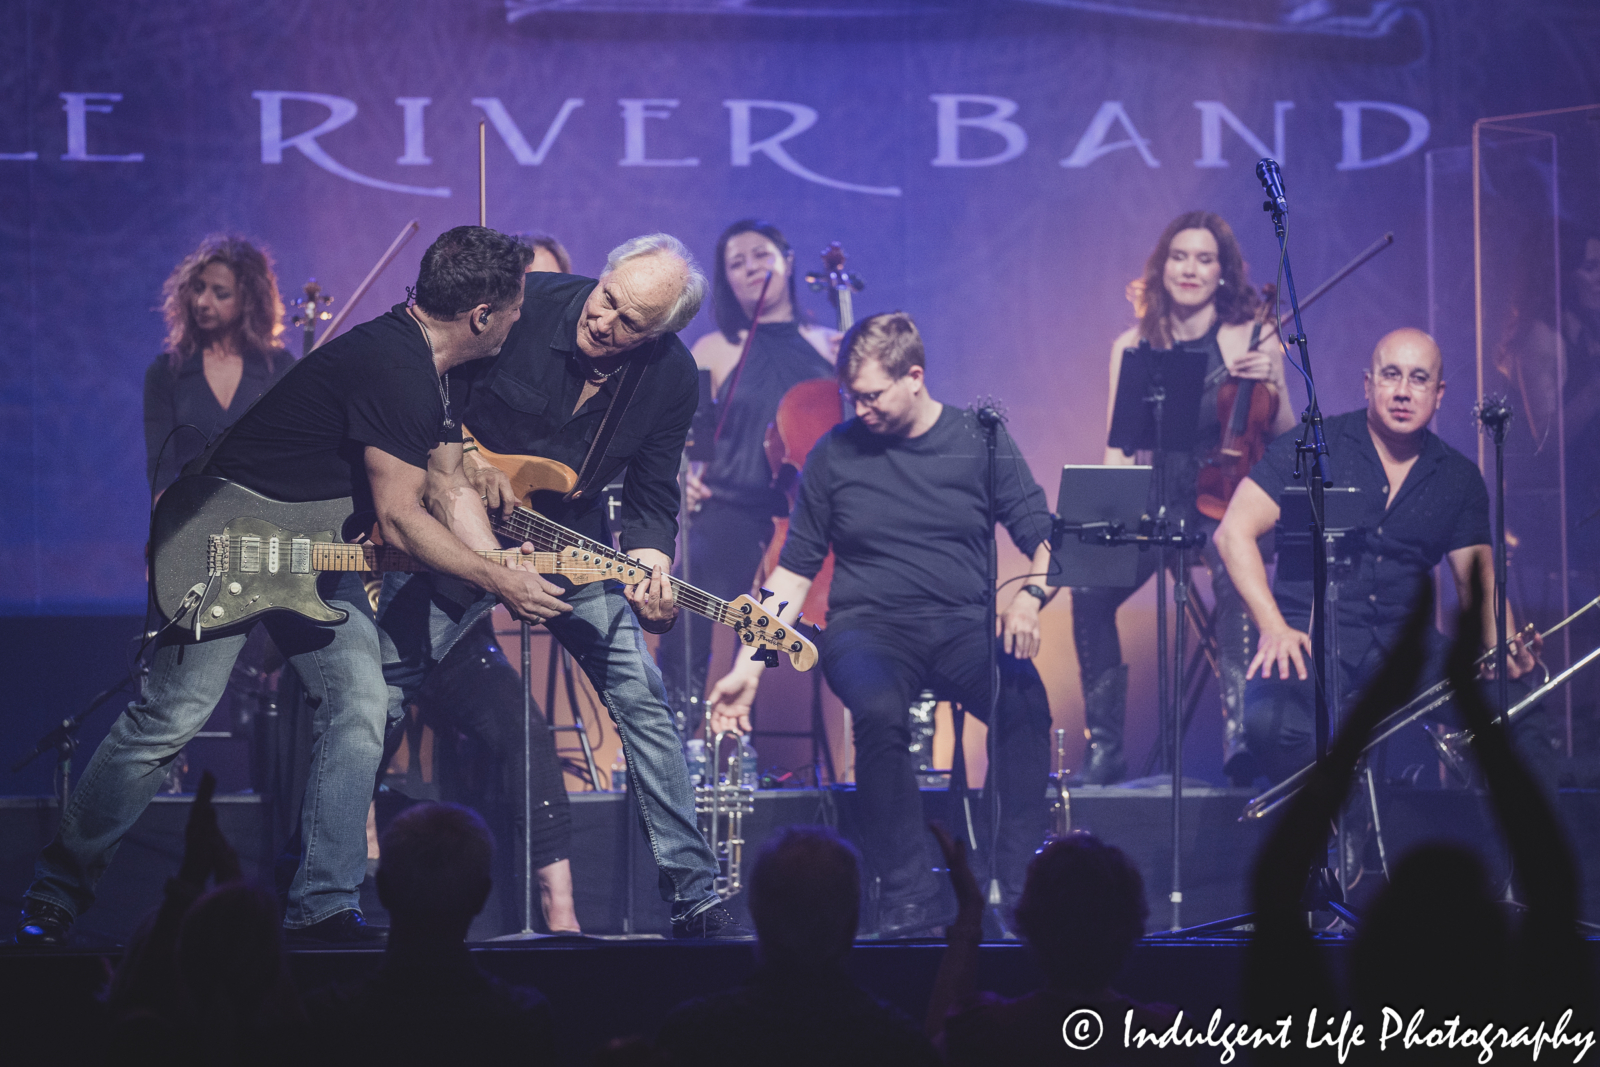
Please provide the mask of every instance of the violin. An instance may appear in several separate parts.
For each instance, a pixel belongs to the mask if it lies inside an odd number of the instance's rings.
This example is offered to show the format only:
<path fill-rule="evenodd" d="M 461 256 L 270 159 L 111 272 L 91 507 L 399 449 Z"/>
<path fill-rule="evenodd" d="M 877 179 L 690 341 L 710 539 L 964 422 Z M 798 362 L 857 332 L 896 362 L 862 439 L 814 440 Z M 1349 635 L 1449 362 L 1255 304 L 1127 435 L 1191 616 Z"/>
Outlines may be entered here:
<path fill-rule="evenodd" d="M 1223 430 L 1221 443 L 1205 457 L 1197 476 L 1197 509 L 1202 515 L 1217 520 L 1221 519 L 1234 492 L 1262 456 L 1271 441 L 1281 399 L 1276 387 L 1268 381 L 1230 377 L 1219 386 L 1217 398 L 1219 420 Z M 1269 283 L 1262 290 L 1263 301 L 1251 332 L 1249 350 L 1257 348 L 1276 296 L 1275 286 Z"/>
<path fill-rule="evenodd" d="M 1205 458 L 1197 478 L 1197 511 L 1206 516 L 1220 521 L 1235 490 L 1263 454 L 1272 437 L 1271 430 L 1281 399 L 1276 388 L 1266 381 L 1229 378 L 1218 389 L 1218 412 L 1223 431 L 1222 443 Z M 1357 269 L 1394 242 L 1394 233 L 1385 233 L 1299 302 L 1302 313 Z M 1256 349 L 1267 322 L 1277 323 L 1269 310 L 1276 304 L 1277 286 L 1270 284 L 1262 287 L 1263 300 L 1250 336 L 1249 350 Z"/>
<path fill-rule="evenodd" d="M 774 484 L 785 492 L 792 510 L 797 477 L 806 457 L 820 438 L 845 418 L 837 383 L 828 377 L 800 382 L 789 389 L 781 399 L 773 422 L 768 427 L 763 444 L 774 478 Z M 852 295 L 865 287 L 861 277 L 845 270 L 846 255 L 839 241 L 833 241 L 821 254 L 826 271 L 809 273 L 804 278 L 814 291 L 827 290 L 836 309 L 838 329 L 844 333 L 854 324 Z M 834 562 L 831 550 L 809 591 L 802 612 L 816 622 L 824 621 Z M 787 517 L 775 518 L 775 531 L 757 574 L 757 587 L 777 567 L 788 526 Z"/>

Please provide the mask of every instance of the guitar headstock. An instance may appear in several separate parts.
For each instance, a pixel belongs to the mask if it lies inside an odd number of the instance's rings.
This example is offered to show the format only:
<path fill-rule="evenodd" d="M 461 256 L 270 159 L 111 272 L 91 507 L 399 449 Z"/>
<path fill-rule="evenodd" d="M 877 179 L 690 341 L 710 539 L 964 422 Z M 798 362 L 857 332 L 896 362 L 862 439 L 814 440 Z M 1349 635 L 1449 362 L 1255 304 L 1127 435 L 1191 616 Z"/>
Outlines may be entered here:
<path fill-rule="evenodd" d="M 801 671 L 810 670 L 816 663 L 819 654 L 814 644 L 798 632 L 796 627 L 780 622 L 774 614 L 746 593 L 729 603 L 729 613 L 735 620 L 732 624 L 740 643 L 753 652 L 786 653 L 795 669 Z M 767 662 L 772 665 L 770 655 Z"/>

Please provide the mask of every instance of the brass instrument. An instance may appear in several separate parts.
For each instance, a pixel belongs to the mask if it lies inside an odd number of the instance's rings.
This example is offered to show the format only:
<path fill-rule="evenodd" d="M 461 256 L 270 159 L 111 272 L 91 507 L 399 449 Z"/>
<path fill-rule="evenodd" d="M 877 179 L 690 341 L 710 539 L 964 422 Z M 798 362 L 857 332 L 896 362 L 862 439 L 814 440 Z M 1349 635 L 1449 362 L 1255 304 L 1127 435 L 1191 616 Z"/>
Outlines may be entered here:
<path fill-rule="evenodd" d="M 743 845 L 742 819 L 754 813 L 754 787 L 742 785 L 742 761 L 738 745 L 739 735 L 728 730 L 716 735 L 710 750 L 709 781 L 695 788 L 695 811 L 700 829 L 706 838 L 718 865 L 718 872 L 714 879 L 714 887 L 720 898 L 727 900 L 742 890 L 741 871 Z M 731 736 L 735 742 L 735 749 L 728 762 L 726 772 L 718 776 L 723 741 Z"/>
<path fill-rule="evenodd" d="M 1449 680 L 1445 679 L 1432 686 L 1380 722 L 1362 752 L 1363 757 L 1370 754 L 1377 746 L 1414 721 L 1447 703 L 1454 695 Z M 1239 819 L 1259 819 L 1270 813 L 1302 789 L 1316 765 L 1312 763 L 1265 791 L 1247 804 Z M 1515 704 L 1500 718 L 1508 722 L 1564 683 L 1600 656 L 1600 647 L 1596 647 L 1554 677 L 1546 670 L 1546 680 L 1525 698 Z M 1469 730 L 1433 732 L 1432 738 L 1449 763 L 1456 763 L 1454 750 L 1470 739 Z M 1600 604 L 1599 596 L 1546 631 L 1542 636 L 1551 636 Z M 1476 666 L 1486 665 L 1492 658 L 1495 650 L 1489 649 L 1474 662 Z M 1519 636 L 1532 636 L 1531 624 Z"/>
<path fill-rule="evenodd" d="M 1059 728 L 1054 731 L 1055 739 L 1055 769 L 1049 777 L 1050 783 L 1049 792 L 1052 799 L 1049 811 L 1049 837 L 1060 837 L 1072 833 L 1072 821 L 1069 791 L 1066 784 L 1066 779 L 1069 773 L 1066 767 L 1065 742 L 1067 730 Z"/>

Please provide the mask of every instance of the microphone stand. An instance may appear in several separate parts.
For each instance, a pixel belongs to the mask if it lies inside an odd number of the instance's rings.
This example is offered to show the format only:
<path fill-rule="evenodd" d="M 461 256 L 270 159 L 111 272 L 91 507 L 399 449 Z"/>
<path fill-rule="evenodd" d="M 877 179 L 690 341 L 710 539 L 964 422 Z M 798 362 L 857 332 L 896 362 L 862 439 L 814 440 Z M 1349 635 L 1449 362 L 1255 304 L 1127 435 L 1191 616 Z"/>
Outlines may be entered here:
<path fill-rule="evenodd" d="M 63 721 L 44 735 L 27 754 L 15 762 L 10 769 L 12 773 L 18 773 L 44 752 L 54 750 L 57 755 L 57 768 L 55 776 L 56 796 L 59 814 L 64 816 L 71 794 L 70 780 L 72 760 L 78 745 L 77 734 L 83 723 L 92 713 L 147 672 L 147 667 L 141 663 L 112 686 L 96 695 L 80 713 Z"/>
<path fill-rule="evenodd" d="M 1510 708 L 1508 662 L 1509 655 L 1507 625 L 1507 546 L 1505 532 L 1505 500 L 1504 443 L 1513 412 L 1504 397 L 1490 397 L 1483 402 L 1475 412 L 1482 427 L 1492 432 L 1495 446 L 1496 487 L 1495 508 L 1495 551 L 1494 555 L 1495 583 L 1494 605 L 1496 636 L 1494 659 L 1498 709 L 1502 715 Z"/>
<path fill-rule="evenodd" d="M 998 540 L 996 528 L 998 521 L 996 494 L 997 486 L 997 436 L 1004 417 L 995 405 L 986 403 L 976 410 L 976 419 L 985 432 L 986 450 L 986 513 L 988 542 L 987 575 L 989 632 L 987 633 L 988 703 L 987 733 L 988 765 L 985 784 L 985 805 L 990 822 L 988 904 L 998 913 L 1002 902 L 999 886 L 998 845 L 1001 812 L 994 760 L 999 697 L 999 645 L 992 631 L 998 616 Z M 963 768 L 963 804 L 967 801 Z"/>
<path fill-rule="evenodd" d="M 1294 334 L 1289 340 L 1298 348 L 1300 364 L 1308 385 L 1308 403 L 1301 417 L 1304 430 L 1296 445 L 1295 479 L 1308 475 L 1311 516 L 1312 596 L 1311 639 L 1315 697 L 1315 750 L 1318 761 L 1327 754 L 1330 731 L 1329 684 L 1340 665 L 1326 661 L 1327 631 L 1327 587 L 1328 573 L 1324 489 L 1335 484 L 1328 463 L 1328 450 L 1299 303 L 1286 246 L 1286 203 L 1282 195 L 1281 176 L 1276 161 L 1265 159 L 1258 163 L 1257 174 L 1270 195 L 1262 209 L 1271 214 L 1294 324 Z M 1357 917 L 1344 905 L 1342 888 L 1325 861 L 1310 872 L 1304 901 L 1307 911 L 1327 910 L 1353 925 Z M 1342 859 L 1344 828 L 1341 818 L 1337 832 Z"/>

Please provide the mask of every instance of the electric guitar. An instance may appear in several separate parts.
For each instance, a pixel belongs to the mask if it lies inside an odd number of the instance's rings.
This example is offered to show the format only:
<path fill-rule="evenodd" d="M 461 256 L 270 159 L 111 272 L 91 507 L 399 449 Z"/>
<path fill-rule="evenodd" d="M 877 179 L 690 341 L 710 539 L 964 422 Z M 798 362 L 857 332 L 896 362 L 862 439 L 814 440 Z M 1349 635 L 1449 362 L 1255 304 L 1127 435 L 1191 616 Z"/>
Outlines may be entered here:
<path fill-rule="evenodd" d="M 316 589 L 318 574 L 329 571 L 416 571 L 425 569 L 411 557 L 389 546 L 351 542 L 371 527 L 355 514 L 350 498 L 299 503 L 278 502 L 218 476 L 193 476 L 178 480 L 161 496 L 152 519 L 151 581 L 156 607 L 164 619 L 192 629 L 196 638 L 239 630 L 269 611 L 286 611 L 316 623 L 342 623 L 349 613 L 328 606 Z M 611 579 L 633 584 L 646 580 L 651 572 L 635 562 L 599 557 L 579 546 L 529 554 L 518 549 L 478 552 L 480 556 L 503 565 L 563 576 L 575 585 Z"/>
<path fill-rule="evenodd" d="M 526 504 L 534 491 L 567 492 L 576 482 L 576 475 L 565 464 L 542 457 L 501 454 L 486 449 L 463 427 L 467 451 L 474 451 L 485 462 L 507 474 L 519 499 L 523 501 L 506 520 L 491 512 L 497 530 L 511 539 L 533 543 L 538 550 L 558 552 L 579 551 L 594 559 L 608 561 L 620 569 L 641 570 L 647 579 L 651 571 L 629 556 L 554 522 Z M 668 579 L 679 606 L 735 630 L 738 640 L 769 667 L 777 666 L 779 652 L 786 653 L 796 670 L 807 671 L 814 666 L 819 655 L 814 644 L 791 626 L 780 623 L 775 614 L 747 593 L 728 602 L 669 575 Z"/>

